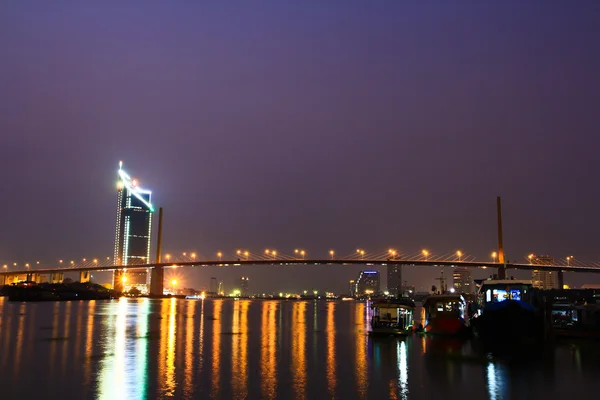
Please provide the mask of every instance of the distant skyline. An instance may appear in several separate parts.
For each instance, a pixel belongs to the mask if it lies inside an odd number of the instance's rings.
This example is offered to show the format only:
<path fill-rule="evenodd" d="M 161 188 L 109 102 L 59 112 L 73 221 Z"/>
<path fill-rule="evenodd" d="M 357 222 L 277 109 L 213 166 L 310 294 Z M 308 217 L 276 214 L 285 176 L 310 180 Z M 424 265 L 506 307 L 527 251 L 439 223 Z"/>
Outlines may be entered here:
<path fill-rule="evenodd" d="M 0 181 L 3 185 L 0 226 L 0 263 L 112 255 L 114 239 L 116 176 L 119 161 L 152 192 L 155 205 L 165 209 L 164 250 L 170 252 L 196 251 L 208 257 L 244 247 L 259 252 L 269 247 L 288 253 L 299 247 L 326 258 L 330 247 L 344 255 L 362 247 L 373 253 L 391 247 L 401 251 L 465 252 L 485 260 L 496 247 L 495 198 L 503 196 L 505 251 L 510 261 L 534 253 L 600 262 L 597 151 L 600 145 L 598 103 L 600 99 L 600 32 L 596 27 L 600 12 L 597 2 L 521 1 L 490 2 L 384 1 L 373 4 L 350 0 L 341 5 L 314 1 L 231 5 L 218 2 L 188 2 L 81 5 L 36 0 L 3 2 L 0 6 L 0 47 L 3 51 L 0 129 Z M 287 278 L 304 286 L 302 269 L 251 277 L 251 292 L 254 278 L 274 287 Z M 320 284 L 335 287 L 352 271 L 319 275 Z M 423 271 L 411 277 L 417 286 L 430 286 L 438 271 Z M 566 276 L 567 283 L 600 282 L 600 276 Z M 188 279 L 197 286 L 211 278 L 193 271 Z M 234 272 L 223 272 L 226 282 L 240 277 Z"/>

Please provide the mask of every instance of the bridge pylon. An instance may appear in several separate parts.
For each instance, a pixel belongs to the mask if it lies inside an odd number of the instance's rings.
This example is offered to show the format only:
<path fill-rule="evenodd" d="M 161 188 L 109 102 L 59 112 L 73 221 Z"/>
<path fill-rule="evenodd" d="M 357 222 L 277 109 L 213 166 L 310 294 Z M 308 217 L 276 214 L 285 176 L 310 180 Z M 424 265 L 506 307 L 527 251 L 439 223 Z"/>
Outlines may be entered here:
<path fill-rule="evenodd" d="M 506 279 L 506 262 L 504 253 L 503 242 L 502 217 L 501 201 L 501 197 L 497 195 L 497 219 L 498 241 L 498 260 L 501 265 L 498 268 L 497 274 L 499 279 Z"/>
<path fill-rule="evenodd" d="M 162 266 L 156 266 L 151 270 L 150 291 L 150 295 L 159 297 L 163 295 L 164 285 L 164 270 Z M 162 251 L 162 229 L 163 213 L 163 209 L 161 206 L 159 209 L 158 233 L 157 240 L 157 244 L 156 263 L 161 263 Z"/>

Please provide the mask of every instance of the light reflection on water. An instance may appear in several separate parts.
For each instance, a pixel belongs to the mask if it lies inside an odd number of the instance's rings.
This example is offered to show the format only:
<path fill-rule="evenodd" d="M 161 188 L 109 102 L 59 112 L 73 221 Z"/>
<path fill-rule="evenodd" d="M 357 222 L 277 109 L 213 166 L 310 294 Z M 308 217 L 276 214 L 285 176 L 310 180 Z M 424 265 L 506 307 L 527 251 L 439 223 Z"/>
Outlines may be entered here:
<path fill-rule="evenodd" d="M 367 310 L 368 310 L 364 303 L 357 303 L 355 309 L 355 322 L 356 328 L 355 339 L 356 337 L 355 348 L 356 354 L 355 359 L 356 389 L 360 398 L 364 398 L 366 395 L 368 381 L 367 358 L 367 337 L 368 328 L 365 322 L 368 318 Z"/>
<path fill-rule="evenodd" d="M 265 301 L 262 303 L 261 322 L 261 375 L 263 378 L 261 382 L 261 397 L 265 399 L 275 399 L 277 391 L 277 383 L 276 376 L 277 372 L 276 359 L 276 345 L 277 333 L 276 318 L 277 308 L 279 303 L 275 301 Z"/>
<path fill-rule="evenodd" d="M 336 302 L 327 302 L 327 322 L 326 326 L 327 338 L 327 371 L 328 391 L 331 398 L 335 397 L 337 381 L 336 380 L 336 362 L 335 339 L 336 334 L 335 317 L 335 310 Z"/>
<path fill-rule="evenodd" d="M 132 299 L 63 303 L 10 303 L 0 299 L 0 382 L 2 399 L 48 397 L 66 399 L 126 399 L 159 398 L 271 399 L 370 398 L 414 399 L 467 397 L 499 400 L 513 398 L 517 394 L 556 396 L 569 393 L 573 381 L 590 393 L 598 393 L 599 348 L 568 344 L 556 349 L 554 365 L 534 364 L 514 372 L 515 367 L 477 353 L 468 342 L 433 337 L 371 338 L 367 335 L 368 311 L 363 303 L 335 302 L 232 300 L 208 300 L 201 301 Z M 34 385 L 28 384 L 33 376 L 44 376 Z M 548 375 L 548 369 L 559 371 Z"/>
<path fill-rule="evenodd" d="M 221 357 L 220 352 L 221 348 L 220 344 L 221 338 L 221 317 L 224 300 L 218 299 L 213 302 L 213 314 L 212 312 L 213 324 L 212 359 L 212 373 L 211 398 L 218 398 L 220 389 L 220 363 Z"/>
<path fill-rule="evenodd" d="M 250 301 L 247 300 L 234 301 L 232 339 L 232 375 L 233 399 L 245 399 L 247 396 L 247 347 L 248 343 L 247 320 L 248 309 Z"/>
<path fill-rule="evenodd" d="M 292 330 L 293 334 L 292 349 L 292 362 L 291 367 L 293 375 L 293 386 L 296 399 L 306 399 L 306 329 L 306 308 L 307 302 L 302 301 L 292 303 Z"/>

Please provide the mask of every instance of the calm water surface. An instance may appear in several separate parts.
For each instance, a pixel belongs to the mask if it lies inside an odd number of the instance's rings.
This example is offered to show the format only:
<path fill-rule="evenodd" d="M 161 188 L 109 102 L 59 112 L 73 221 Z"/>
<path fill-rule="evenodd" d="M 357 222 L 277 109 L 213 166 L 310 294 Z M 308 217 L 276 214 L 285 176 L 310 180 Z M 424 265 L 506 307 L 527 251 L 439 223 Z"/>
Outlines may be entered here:
<path fill-rule="evenodd" d="M 373 339 L 366 335 L 367 321 L 365 304 L 351 302 L 232 300 L 120 299 L 111 301 L 37 303 L 14 303 L 0 297 L 0 399 L 136 399 L 140 398 L 249 399 L 433 399 L 459 398 L 480 399 L 564 399 L 576 393 L 579 399 L 600 399 L 600 346 L 587 342 L 567 342 L 559 344 L 542 357 L 526 362 L 492 361 L 469 341 L 414 336 L 404 339 L 387 338 Z"/>

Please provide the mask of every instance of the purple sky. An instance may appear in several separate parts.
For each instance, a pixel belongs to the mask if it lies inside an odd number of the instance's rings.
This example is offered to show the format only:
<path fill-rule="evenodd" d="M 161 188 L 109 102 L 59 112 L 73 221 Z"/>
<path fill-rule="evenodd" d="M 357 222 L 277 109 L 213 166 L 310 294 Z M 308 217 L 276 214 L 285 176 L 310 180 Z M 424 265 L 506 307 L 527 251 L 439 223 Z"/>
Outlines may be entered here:
<path fill-rule="evenodd" d="M 154 203 L 165 208 L 164 248 L 166 252 L 196 251 L 211 259 L 217 250 L 229 252 L 240 247 L 260 252 L 267 246 L 288 253 L 298 246 L 324 258 L 330 248 L 347 255 L 359 247 L 375 252 L 392 246 L 403 252 L 415 252 L 424 247 L 440 254 L 458 249 L 486 260 L 496 244 L 495 196 L 503 195 L 506 256 L 515 260 L 533 252 L 600 262 L 598 149 L 600 144 L 600 30 L 598 1 L 376 1 L 230 2 L 128 2 L 129 6 L 103 1 L 94 6 L 65 2 L 8 0 L 0 4 L 0 175 L 1 181 L 0 262 L 14 262 L 111 255 L 113 246 L 116 171 L 119 159 L 143 185 L 154 190 Z M 257 290 L 304 287 L 317 277 L 322 288 L 341 290 L 357 270 L 334 271 L 290 269 L 270 274 Z M 430 285 L 436 272 L 430 270 L 410 277 L 421 285 Z M 208 282 L 207 275 L 196 271 L 188 278 L 193 286 Z M 238 271 L 222 272 L 226 281 L 238 276 Z M 600 279 L 580 276 L 579 284 Z"/>

